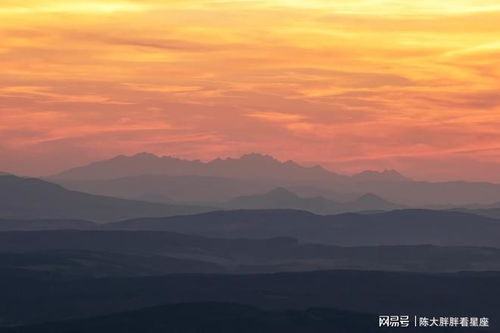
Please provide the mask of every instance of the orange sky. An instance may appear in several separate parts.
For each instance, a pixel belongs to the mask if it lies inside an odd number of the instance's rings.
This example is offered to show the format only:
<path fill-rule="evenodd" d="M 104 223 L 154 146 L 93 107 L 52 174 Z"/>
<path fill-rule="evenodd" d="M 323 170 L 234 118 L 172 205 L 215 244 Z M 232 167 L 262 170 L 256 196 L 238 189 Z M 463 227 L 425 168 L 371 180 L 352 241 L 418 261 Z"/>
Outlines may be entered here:
<path fill-rule="evenodd" d="M 271 154 L 281 159 L 320 163 L 339 172 L 353 172 L 363 169 L 395 168 L 415 178 L 500 180 L 500 3 L 496 0 L 268 0 L 264 1 L 138 0 L 63 1 L 59 0 L 2 0 L 0 6 L 0 169 L 37 176 L 102 158 L 145 151 L 182 157 L 207 159 L 218 156 L 234 156 L 253 151 Z"/>

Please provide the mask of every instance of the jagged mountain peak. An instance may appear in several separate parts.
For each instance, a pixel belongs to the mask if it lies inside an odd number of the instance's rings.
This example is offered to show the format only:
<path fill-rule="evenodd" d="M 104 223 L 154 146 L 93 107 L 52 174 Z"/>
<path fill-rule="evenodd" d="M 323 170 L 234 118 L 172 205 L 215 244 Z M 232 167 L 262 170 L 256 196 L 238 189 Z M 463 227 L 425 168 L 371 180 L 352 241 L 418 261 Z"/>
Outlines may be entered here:
<path fill-rule="evenodd" d="M 350 203 L 349 205 L 353 211 L 358 210 L 358 211 L 367 210 L 390 210 L 403 208 L 404 206 L 391 202 L 383 198 L 378 195 L 371 193 L 366 193 Z"/>
<path fill-rule="evenodd" d="M 152 153 L 146 152 L 141 152 L 132 156 L 132 158 L 141 158 L 156 159 L 160 158 L 160 157 Z"/>
<path fill-rule="evenodd" d="M 270 197 L 283 199 L 287 198 L 288 199 L 296 199 L 300 197 L 295 194 L 295 193 L 283 187 L 278 187 L 274 189 L 265 194 L 265 196 Z"/>
<path fill-rule="evenodd" d="M 308 167 L 302 166 L 293 161 L 282 162 L 272 156 L 258 153 L 249 153 L 237 158 L 228 158 L 224 159 L 218 158 L 208 162 L 204 162 L 197 160 L 187 160 L 169 156 L 158 156 L 154 154 L 144 152 L 130 156 L 120 156 L 107 160 L 96 162 L 85 166 L 72 169 L 51 177 L 53 179 L 65 179 L 84 180 L 111 179 L 149 174 L 177 176 L 201 176 L 252 179 L 319 179 L 346 178 L 319 167 Z"/>
<path fill-rule="evenodd" d="M 353 175 L 352 178 L 362 180 L 373 180 L 396 181 L 406 181 L 411 180 L 396 170 L 392 169 L 386 169 L 382 171 L 370 170 L 366 170 L 359 173 Z"/>
<path fill-rule="evenodd" d="M 238 159 L 243 160 L 263 161 L 269 161 L 278 162 L 278 160 L 273 157 L 273 156 L 265 154 L 255 153 L 248 153 L 243 155 Z"/>
<path fill-rule="evenodd" d="M 337 174 L 326 169 L 319 165 L 309 166 L 304 166 L 292 160 L 283 162 L 270 155 L 252 152 L 236 158 L 219 158 L 206 162 L 198 160 L 188 160 L 169 155 L 161 156 L 147 152 L 143 152 L 128 156 L 120 155 L 111 159 L 100 161 L 66 171 L 49 178 L 55 180 L 61 179 L 74 180 L 100 180 L 122 178 L 143 175 L 196 176 L 215 177 L 254 180 L 279 180 L 284 184 L 291 181 L 307 181 L 331 183 L 340 182 L 385 182 L 408 181 L 410 180 L 394 170 L 374 171 L 365 171 L 350 177 Z"/>
<path fill-rule="evenodd" d="M 386 202 L 386 200 L 375 194 L 371 193 L 366 193 L 358 198 L 356 201 L 357 202 L 367 202 L 372 203 L 376 202 L 377 203 L 382 202 Z"/>

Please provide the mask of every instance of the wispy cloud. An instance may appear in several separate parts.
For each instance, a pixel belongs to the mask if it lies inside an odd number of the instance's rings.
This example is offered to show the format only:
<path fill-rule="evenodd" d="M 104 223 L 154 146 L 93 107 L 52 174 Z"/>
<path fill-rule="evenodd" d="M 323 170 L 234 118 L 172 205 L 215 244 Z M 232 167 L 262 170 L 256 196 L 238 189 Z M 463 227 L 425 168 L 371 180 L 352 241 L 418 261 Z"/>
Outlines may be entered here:
<path fill-rule="evenodd" d="M 62 157 L 52 160 L 62 164 L 89 161 L 99 157 L 145 150 L 204 158 L 232 155 L 265 147 L 267 153 L 298 160 L 325 160 L 354 169 L 371 161 L 374 167 L 382 167 L 382 161 L 392 161 L 390 167 L 408 166 L 394 156 L 410 156 L 415 159 L 461 151 L 467 158 L 495 161 L 494 152 L 478 154 L 474 151 L 499 146 L 500 104 L 498 85 L 500 75 L 498 35 L 500 31 L 500 6 L 496 0 L 411 1 L 403 0 L 288 0 L 222 1 L 200 0 L 116 0 L 63 2 L 56 0 L 3 0 L 0 10 L 0 112 L 3 149 L 11 149 L 0 162 L 13 166 L 13 146 L 26 165 L 37 165 L 36 160 L 44 150 Z M 43 168 L 52 169 L 48 159 Z"/>
<path fill-rule="evenodd" d="M 298 121 L 303 120 L 306 118 L 305 116 L 296 114 L 292 114 L 273 112 L 254 112 L 252 113 L 248 113 L 247 116 L 268 121 L 277 122 L 294 122 Z"/>

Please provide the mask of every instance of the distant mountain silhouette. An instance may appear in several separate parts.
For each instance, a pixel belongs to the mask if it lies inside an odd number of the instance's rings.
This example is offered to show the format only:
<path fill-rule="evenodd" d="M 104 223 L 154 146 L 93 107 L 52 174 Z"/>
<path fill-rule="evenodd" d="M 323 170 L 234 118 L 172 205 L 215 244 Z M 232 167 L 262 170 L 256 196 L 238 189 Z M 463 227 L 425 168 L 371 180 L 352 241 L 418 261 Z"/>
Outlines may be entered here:
<path fill-rule="evenodd" d="M 36 178 L 24 178 L 13 176 L 0 176 L 0 218 L 21 219 L 82 219 L 94 221 L 110 221 L 136 217 L 153 216 L 168 216 L 201 212 L 211 210 L 207 208 L 171 205 L 119 199 L 109 197 L 99 196 L 67 190 L 60 186 Z"/>
<path fill-rule="evenodd" d="M 303 198 L 288 190 L 282 187 L 278 187 L 269 192 L 262 194 L 237 197 L 225 203 L 223 207 L 234 209 L 292 209 L 309 211 L 321 214 L 326 213 L 330 213 L 338 210 L 339 204 L 333 201 L 321 197 L 311 198 Z"/>
<path fill-rule="evenodd" d="M 270 192 L 262 196 L 270 200 L 283 201 L 288 201 L 292 200 L 301 199 L 300 197 L 288 190 L 282 187 L 279 187 Z"/>
<path fill-rule="evenodd" d="M 500 201 L 500 184 L 458 181 L 446 182 L 430 182 L 414 181 L 398 182 L 392 181 L 388 182 L 373 181 L 345 184 L 338 184 L 334 186 L 335 190 L 339 192 L 361 193 L 372 193 L 390 201 L 404 204 L 411 207 L 440 206 L 449 208 L 459 206 L 466 207 L 471 206 L 475 203 L 489 204 Z"/>
<path fill-rule="evenodd" d="M 472 207 L 476 204 L 491 204 L 500 201 L 500 184 L 458 181 L 448 182 L 435 182 L 413 181 L 394 170 L 376 171 L 366 171 L 350 176 L 341 175 L 327 170 L 320 166 L 304 167 L 292 161 L 281 162 L 270 156 L 258 154 L 248 154 L 239 158 L 217 159 L 209 162 L 189 161 L 167 156 L 159 157 L 152 154 L 143 153 L 132 156 L 120 156 L 69 170 L 48 178 L 48 180 L 75 190 L 96 194 L 113 196 L 132 199 L 144 199 L 161 202 L 176 201 L 213 203 L 256 193 L 269 191 L 277 187 L 292 189 L 301 195 L 316 193 L 330 200 L 338 201 L 339 198 L 354 198 L 369 193 L 382 197 L 386 200 L 407 206 L 423 208 L 438 207 Z"/>
<path fill-rule="evenodd" d="M 405 206 L 390 202 L 374 194 L 369 193 L 364 195 L 363 195 L 355 200 L 348 202 L 343 205 L 345 205 L 344 212 L 370 211 L 377 211 L 392 210 L 401 209 Z"/>
<path fill-rule="evenodd" d="M 151 201 L 156 202 L 169 202 L 173 201 L 190 202 L 209 202 L 215 205 L 239 196 L 268 191 L 279 185 L 279 182 L 266 180 L 248 180 L 218 177 L 196 176 L 141 175 L 114 179 L 102 180 L 69 180 L 53 179 L 57 182 L 70 189 L 99 195 L 105 195 L 130 199 Z"/>
<path fill-rule="evenodd" d="M 357 199 L 349 202 L 337 202 L 321 197 L 315 197 L 303 198 L 288 190 L 282 187 L 279 187 L 267 193 L 256 195 L 239 197 L 226 202 L 223 207 L 234 209 L 292 209 L 308 211 L 319 214 L 332 214 L 348 212 L 387 210 L 401 209 L 403 206 L 391 203 L 375 195 L 371 194 L 364 195 Z"/>
<path fill-rule="evenodd" d="M 460 212 L 420 210 L 399 210 L 390 212 L 371 214 L 346 214 L 327 216 L 321 216 L 303 211 L 287 210 L 241 210 L 214 212 L 196 215 L 165 218 L 137 219 L 108 224 L 103 227 L 110 229 L 135 230 L 160 230 L 219 237 L 236 238 L 240 237 L 253 238 L 292 237 L 307 242 L 315 242 L 351 246 L 374 245 L 404 245 L 427 244 L 450 246 L 500 246 L 500 220 Z"/>
<path fill-rule="evenodd" d="M 411 179 L 402 175 L 402 174 L 395 170 L 385 170 L 382 172 L 367 170 L 353 175 L 351 179 L 358 181 L 378 181 L 385 182 L 389 181 L 390 182 L 411 181 Z"/>
<path fill-rule="evenodd" d="M 309 167 L 303 167 L 292 161 L 281 162 L 270 156 L 259 154 L 248 154 L 238 158 L 216 159 L 209 162 L 193 161 L 184 160 L 168 156 L 161 157 L 147 153 L 142 153 L 132 156 L 118 156 L 112 159 L 93 163 L 86 166 L 75 168 L 59 174 L 52 178 L 57 179 L 86 180 L 110 179 L 148 174 L 166 174 L 172 176 L 202 176 L 247 179 L 300 179 L 304 180 L 313 179 L 343 179 L 348 177 L 335 174 L 319 166 Z"/>

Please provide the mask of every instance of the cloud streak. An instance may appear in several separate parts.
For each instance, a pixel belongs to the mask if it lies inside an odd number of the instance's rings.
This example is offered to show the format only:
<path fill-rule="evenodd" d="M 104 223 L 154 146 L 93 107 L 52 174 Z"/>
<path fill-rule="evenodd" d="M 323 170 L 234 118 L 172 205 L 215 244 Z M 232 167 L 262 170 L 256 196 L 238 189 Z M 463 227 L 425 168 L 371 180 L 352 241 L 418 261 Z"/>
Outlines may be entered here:
<path fill-rule="evenodd" d="M 395 0 L 328 1 L 324 0 L 219 1 L 199 0 L 116 0 L 63 2 L 54 0 L 4 0 L 0 12 L 0 120 L 3 155 L 0 168 L 16 172 L 20 165 L 36 165 L 20 169 L 23 173 L 42 174 L 100 158 L 149 150 L 156 153 L 206 159 L 216 156 L 233 156 L 250 151 L 262 151 L 286 160 L 319 161 L 351 171 L 361 168 L 401 168 L 416 175 L 418 161 L 431 166 L 429 156 L 460 156 L 482 165 L 500 163 L 497 151 L 487 148 L 500 146 L 497 129 L 500 124 L 500 66 L 496 60 L 499 51 L 500 7 L 496 1 L 482 0 L 409 1 Z M 463 178 L 474 178 L 473 167 L 463 170 Z M 436 175 L 442 175 L 441 160 L 435 164 Z M 41 158 L 43 150 L 53 158 Z"/>

